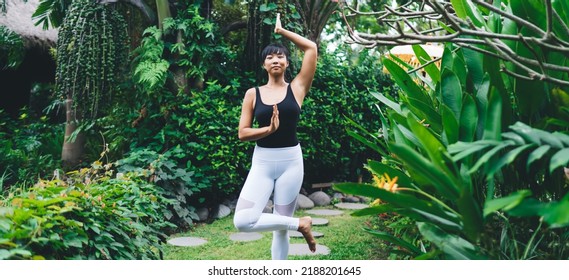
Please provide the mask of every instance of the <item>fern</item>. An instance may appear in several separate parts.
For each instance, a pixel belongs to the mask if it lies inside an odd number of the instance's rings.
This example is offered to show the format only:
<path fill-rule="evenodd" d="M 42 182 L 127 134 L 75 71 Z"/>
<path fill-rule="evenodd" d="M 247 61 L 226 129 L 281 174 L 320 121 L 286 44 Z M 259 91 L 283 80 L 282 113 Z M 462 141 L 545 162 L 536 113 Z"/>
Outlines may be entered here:
<path fill-rule="evenodd" d="M 136 56 L 134 60 L 134 78 L 136 83 L 146 92 L 153 92 L 161 88 L 165 85 L 170 64 L 168 61 L 162 58 L 164 50 L 164 41 L 161 41 L 162 33 L 156 26 L 147 28 L 144 32 L 144 38 L 140 46 L 135 51 Z"/>

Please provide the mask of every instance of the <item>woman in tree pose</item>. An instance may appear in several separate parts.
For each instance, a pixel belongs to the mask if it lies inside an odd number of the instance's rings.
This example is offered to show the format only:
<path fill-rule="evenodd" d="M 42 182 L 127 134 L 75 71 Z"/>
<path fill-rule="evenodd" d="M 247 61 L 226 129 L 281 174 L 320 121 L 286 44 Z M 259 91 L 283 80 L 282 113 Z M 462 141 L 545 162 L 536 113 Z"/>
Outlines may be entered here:
<path fill-rule="evenodd" d="M 316 242 L 311 232 L 312 220 L 309 216 L 298 218 L 292 217 L 303 179 L 303 161 L 301 148 L 296 135 L 296 130 L 303 101 L 311 86 L 315 74 L 317 58 L 317 47 L 315 43 L 297 34 L 282 27 L 279 13 L 277 19 L 274 31 L 294 43 L 304 54 L 301 70 L 289 84 L 285 80 L 285 72 L 289 64 L 289 52 L 284 46 L 276 44 L 269 45 L 262 51 L 263 65 L 268 75 L 268 83 L 262 86 L 249 89 L 246 93 L 243 101 L 238 134 L 240 141 L 256 141 L 252 161 L 252 165 L 239 197 L 234 218 L 234 224 L 237 229 L 244 232 L 273 231 L 272 251 L 272 259 L 287 259 L 289 244 L 288 230 L 297 230 L 303 235 L 311 251 L 316 252 Z M 273 191 L 274 208 L 272 214 L 262 212 Z M 255 118 L 258 123 L 258 128 L 253 128 L 252 123 Z"/>

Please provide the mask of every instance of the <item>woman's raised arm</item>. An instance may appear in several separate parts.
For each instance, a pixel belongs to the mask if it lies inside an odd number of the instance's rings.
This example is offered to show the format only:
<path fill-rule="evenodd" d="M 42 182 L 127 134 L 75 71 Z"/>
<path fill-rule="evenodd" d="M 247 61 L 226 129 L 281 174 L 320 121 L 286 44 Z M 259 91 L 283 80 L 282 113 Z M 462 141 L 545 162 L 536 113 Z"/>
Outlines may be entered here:
<path fill-rule="evenodd" d="M 318 52 L 316 43 L 298 34 L 283 28 L 280 19 L 280 14 L 277 14 L 277 18 L 274 32 L 281 35 L 289 40 L 296 45 L 299 49 L 303 51 L 304 55 L 301 68 L 299 72 L 292 82 L 291 82 L 295 89 L 295 94 L 299 94 L 302 100 L 310 88 L 315 74 Z"/>

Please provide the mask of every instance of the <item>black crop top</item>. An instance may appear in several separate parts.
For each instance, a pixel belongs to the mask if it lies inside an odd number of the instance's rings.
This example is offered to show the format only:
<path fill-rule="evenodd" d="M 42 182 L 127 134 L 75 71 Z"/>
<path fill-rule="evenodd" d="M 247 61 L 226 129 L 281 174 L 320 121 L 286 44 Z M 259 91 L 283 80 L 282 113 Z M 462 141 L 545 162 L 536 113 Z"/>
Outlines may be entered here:
<path fill-rule="evenodd" d="M 289 83 L 285 98 L 279 103 L 276 104 L 279 111 L 279 127 L 276 131 L 269 135 L 256 141 L 257 145 L 261 147 L 270 148 L 292 147 L 298 145 L 298 140 L 296 134 L 297 126 L 300 116 L 300 108 L 293 94 L 290 84 Z M 261 100 L 259 88 L 256 86 L 256 100 L 254 108 L 254 115 L 260 128 L 270 125 L 274 106 L 265 104 Z"/>

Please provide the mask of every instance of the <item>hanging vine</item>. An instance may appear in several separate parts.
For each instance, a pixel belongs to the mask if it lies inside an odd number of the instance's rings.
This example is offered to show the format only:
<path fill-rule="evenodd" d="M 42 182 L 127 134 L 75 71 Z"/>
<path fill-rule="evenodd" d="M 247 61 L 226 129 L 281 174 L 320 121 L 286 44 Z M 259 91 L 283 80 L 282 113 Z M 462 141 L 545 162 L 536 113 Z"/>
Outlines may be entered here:
<path fill-rule="evenodd" d="M 76 119 L 94 119 L 97 115 L 102 104 L 108 104 L 118 84 L 125 76 L 125 67 L 128 63 L 129 40 L 126 23 L 122 15 L 117 12 L 113 5 L 104 5 L 92 0 L 75 0 L 71 5 L 68 13 L 60 29 L 57 50 L 56 92 L 65 98 L 71 97 Z"/>

